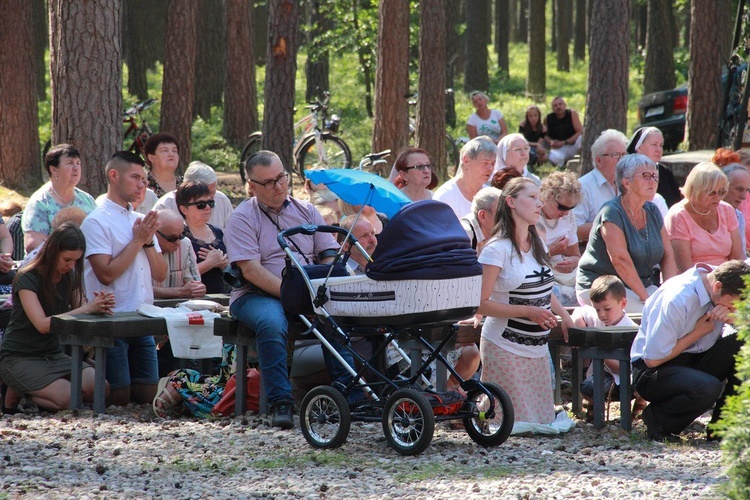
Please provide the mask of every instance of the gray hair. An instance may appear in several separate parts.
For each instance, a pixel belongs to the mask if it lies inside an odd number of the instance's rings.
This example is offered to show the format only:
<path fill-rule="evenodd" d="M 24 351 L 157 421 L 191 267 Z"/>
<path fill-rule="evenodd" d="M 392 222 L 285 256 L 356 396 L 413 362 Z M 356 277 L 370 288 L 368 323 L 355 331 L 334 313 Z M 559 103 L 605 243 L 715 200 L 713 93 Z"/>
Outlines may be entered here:
<path fill-rule="evenodd" d="M 605 151 L 607 145 L 611 142 L 616 142 L 621 144 L 625 149 L 628 143 L 628 138 L 620 131 L 613 129 L 608 129 L 603 131 L 592 145 L 591 148 L 592 158 L 596 158 L 602 155 Z"/>
<path fill-rule="evenodd" d="M 616 166 L 616 182 L 619 192 L 624 194 L 625 190 L 623 184 L 623 179 L 631 180 L 634 176 L 637 169 L 643 166 L 647 166 L 656 171 L 658 166 L 648 157 L 642 154 L 629 154 L 619 160 Z"/>
<path fill-rule="evenodd" d="M 727 165 L 722 168 L 723 173 L 731 180 L 732 174 L 739 171 L 748 172 L 748 169 L 744 165 L 737 163 L 733 163 L 728 165 Z"/>
<path fill-rule="evenodd" d="M 278 155 L 272 151 L 266 150 L 262 150 L 253 154 L 246 160 L 245 167 L 246 178 L 250 179 L 254 167 L 259 165 L 264 166 L 271 166 L 276 161 L 282 162 L 281 161 Z"/>
<path fill-rule="evenodd" d="M 500 196 L 502 196 L 502 191 L 494 187 L 484 187 L 474 197 L 472 202 L 471 209 L 472 213 L 476 216 L 480 210 L 484 210 L 493 214 L 496 212 L 497 207 Z"/>
<path fill-rule="evenodd" d="M 192 161 L 184 174 L 184 180 L 188 181 L 199 182 L 210 184 L 217 182 L 217 177 L 215 172 L 211 166 L 199 161 Z"/>
<path fill-rule="evenodd" d="M 497 147 L 493 141 L 487 136 L 479 136 L 470 140 L 463 146 L 460 152 L 461 161 L 463 164 L 463 159 L 466 155 L 470 160 L 476 160 L 478 157 L 483 156 L 495 158 L 497 153 Z"/>
<path fill-rule="evenodd" d="M 477 96 L 477 95 L 482 97 L 486 100 L 488 101 L 490 100 L 488 95 L 484 92 L 482 91 L 476 90 L 472 92 L 471 92 L 469 97 L 471 98 L 469 99 L 473 99 L 473 97 Z"/>

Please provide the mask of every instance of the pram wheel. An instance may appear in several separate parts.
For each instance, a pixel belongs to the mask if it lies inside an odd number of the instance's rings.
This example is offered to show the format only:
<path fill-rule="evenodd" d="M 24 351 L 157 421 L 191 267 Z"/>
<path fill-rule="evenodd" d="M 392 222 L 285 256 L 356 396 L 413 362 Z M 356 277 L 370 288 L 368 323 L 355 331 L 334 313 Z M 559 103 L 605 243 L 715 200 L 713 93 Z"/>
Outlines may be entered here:
<path fill-rule="evenodd" d="M 425 396 L 419 391 L 408 388 L 403 388 L 397 390 L 390 395 L 385 404 L 382 419 L 384 434 L 389 445 L 401 455 L 415 455 L 424 451 L 430 445 L 434 431 L 434 415 L 430 404 Z"/>
<path fill-rule="evenodd" d="M 467 396 L 466 404 L 470 405 L 468 409 L 470 414 L 464 417 L 463 422 L 468 435 L 478 444 L 486 447 L 499 445 L 506 441 L 512 430 L 514 422 L 514 411 L 510 398 L 504 389 L 493 383 L 483 382 L 484 387 L 493 395 L 494 403 L 493 416 L 486 413 L 490 407 L 490 400 L 484 392 L 478 389 L 471 390 Z"/>
<path fill-rule="evenodd" d="M 339 447 L 344 443 L 350 430 L 351 422 L 351 416 L 348 403 L 343 395 L 335 388 L 328 386 L 317 386 L 308 392 L 304 398 L 300 410 L 300 426 L 303 435 L 311 446 L 322 449 L 331 449 Z"/>

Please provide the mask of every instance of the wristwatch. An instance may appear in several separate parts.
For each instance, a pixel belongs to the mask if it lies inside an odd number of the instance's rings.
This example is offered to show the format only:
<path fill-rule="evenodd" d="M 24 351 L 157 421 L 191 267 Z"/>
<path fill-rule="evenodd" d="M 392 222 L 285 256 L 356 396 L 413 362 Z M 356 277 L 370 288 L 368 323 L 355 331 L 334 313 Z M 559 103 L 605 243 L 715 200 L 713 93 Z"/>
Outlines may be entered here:
<path fill-rule="evenodd" d="M 145 244 L 144 243 L 143 248 L 151 248 L 155 246 L 155 243 L 152 241 L 151 243 Z"/>

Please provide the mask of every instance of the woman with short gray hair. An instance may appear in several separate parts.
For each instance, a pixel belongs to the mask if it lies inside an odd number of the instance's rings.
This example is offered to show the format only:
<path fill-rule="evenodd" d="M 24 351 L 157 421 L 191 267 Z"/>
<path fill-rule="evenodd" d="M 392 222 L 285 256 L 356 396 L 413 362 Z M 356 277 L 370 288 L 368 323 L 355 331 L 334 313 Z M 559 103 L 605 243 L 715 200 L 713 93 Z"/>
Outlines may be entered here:
<path fill-rule="evenodd" d="M 677 274 L 673 251 L 659 210 L 652 202 L 658 183 L 659 175 L 655 163 L 644 155 L 634 154 L 623 157 L 616 165 L 616 180 L 620 195 L 604 204 L 594 221 L 586 249 L 579 263 L 576 286 L 577 299 L 581 305 L 590 304 L 589 293 L 592 282 L 598 277 L 604 275 L 617 275 L 627 287 L 627 312 L 634 313 L 641 312 L 645 301 L 656 289 L 651 280 L 656 264 L 660 265 L 663 281 Z"/>

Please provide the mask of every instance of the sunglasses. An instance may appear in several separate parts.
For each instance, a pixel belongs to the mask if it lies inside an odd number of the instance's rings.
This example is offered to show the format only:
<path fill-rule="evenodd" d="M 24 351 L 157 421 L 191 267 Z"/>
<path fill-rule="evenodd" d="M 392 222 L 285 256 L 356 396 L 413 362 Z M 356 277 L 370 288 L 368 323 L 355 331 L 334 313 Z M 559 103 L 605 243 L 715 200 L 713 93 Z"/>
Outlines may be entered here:
<path fill-rule="evenodd" d="M 571 207 L 564 205 L 558 202 L 557 205 L 557 207 L 560 212 L 565 212 L 573 210 L 575 207 L 575 205 Z"/>
<path fill-rule="evenodd" d="M 211 208 L 215 208 L 215 200 L 203 200 L 199 201 L 186 203 L 186 206 L 195 206 L 200 210 L 204 210 L 207 206 Z"/>
<path fill-rule="evenodd" d="M 431 164 L 417 164 L 419 165 L 409 166 L 405 168 L 406 171 L 414 169 L 421 171 L 432 171 L 435 165 Z"/>
<path fill-rule="evenodd" d="M 174 243 L 186 237 L 184 233 L 184 232 L 176 236 L 168 236 L 161 232 L 161 231 L 157 230 L 157 233 L 165 240 L 170 243 Z"/>
<path fill-rule="evenodd" d="M 723 198 L 727 193 L 727 190 L 722 188 L 722 189 L 710 191 L 707 194 L 708 197 L 713 197 L 717 195 L 718 195 Z"/>

